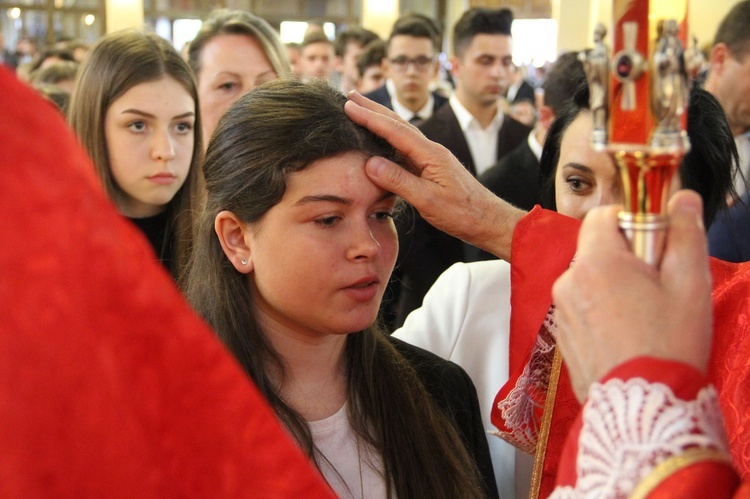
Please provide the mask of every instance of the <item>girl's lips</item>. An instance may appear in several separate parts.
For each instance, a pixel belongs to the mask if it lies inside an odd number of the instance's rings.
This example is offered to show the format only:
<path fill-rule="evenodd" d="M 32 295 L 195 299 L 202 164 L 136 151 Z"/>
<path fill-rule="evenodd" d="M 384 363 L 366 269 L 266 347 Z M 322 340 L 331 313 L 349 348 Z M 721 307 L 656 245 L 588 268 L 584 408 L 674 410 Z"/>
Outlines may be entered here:
<path fill-rule="evenodd" d="M 155 183 L 165 185 L 173 183 L 176 181 L 176 176 L 172 174 L 166 173 L 161 173 L 148 177 L 149 180 Z"/>
<path fill-rule="evenodd" d="M 370 301 L 376 297 L 379 290 L 379 288 L 377 280 L 371 280 L 350 286 L 343 289 L 344 293 L 356 301 L 362 302 L 366 302 Z"/>
<path fill-rule="evenodd" d="M 377 294 L 379 290 L 379 279 L 375 274 L 358 279 L 342 290 L 350 297 L 356 301 L 365 302 L 372 300 Z"/>

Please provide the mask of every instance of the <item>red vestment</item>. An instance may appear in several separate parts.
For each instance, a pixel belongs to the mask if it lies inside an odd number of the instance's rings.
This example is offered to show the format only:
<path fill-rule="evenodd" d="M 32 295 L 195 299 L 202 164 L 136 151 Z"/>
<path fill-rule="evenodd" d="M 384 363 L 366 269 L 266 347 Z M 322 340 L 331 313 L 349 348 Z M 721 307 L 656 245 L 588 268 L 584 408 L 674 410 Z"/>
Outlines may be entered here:
<path fill-rule="evenodd" d="M 138 230 L 118 214 L 100 186 L 93 167 L 66 126 L 58 110 L 2 68 L 0 73 L 0 328 L 0 497 L 334 497 L 230 354 L 188 306 Z"/>
<path fill-rule="evenodd" d="M 511 286 L 510 379 L 499 392 L 493 410 L 492 421 L 510 442 L 530 442 L 529 434 L 536 431 L 543 412 L 545 391 L 538 389 L 550 371 L 543 365 L 551 362 L 551 355 L 539 355 L 539 340 L 549 336 L 548 332 L 554 329 L 553 317 L 548 314 L 552 302 L 551 291 L 553 283 L 570 265 L 575 253 L 579 222 L 559 214 L 536 207 L 520 221 L 514 232 L 511 267 Z M 708 381 L 716 387 L 728 435 L 733 461 L 743 480 L 750 481 L 750 425 L 745 418 L 750 412 L 750 264 L 732 264 L 711 258 L 711 268 L 714 284 L 714 338 L 708 372 Z M 556 393 L 550 433 L 547 445 L 539 497 L 547 497 L 552 491 L 564 442 L 580 409 L 563 364 Z M 520 391 L 528 394 L 524 401 L 530 410 L 522 414 L 504 415 L 497 406 L 512 395 L 517 399 Z M 529 383 L 527 378 L 541 375 L 539 383 Z M 517 432 L 524 432 L 522 439 L 513 437 Z"/>

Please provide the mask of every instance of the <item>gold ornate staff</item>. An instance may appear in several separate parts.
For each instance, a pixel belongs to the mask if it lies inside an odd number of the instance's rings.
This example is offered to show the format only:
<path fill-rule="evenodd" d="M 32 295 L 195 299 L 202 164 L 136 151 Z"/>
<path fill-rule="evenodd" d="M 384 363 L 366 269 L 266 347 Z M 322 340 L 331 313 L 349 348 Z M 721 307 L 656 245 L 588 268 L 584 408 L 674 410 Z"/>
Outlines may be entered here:
<path fill-rule="evenodd" d="M 685 131 L 689 89 L 689 83 L 683 46 L 686 27 L 687 0 L 663 0 L 659 2 L 615 0 L 613 25 L 614 55 L 610 61 L 604 39 L 607 31 L 601 24 L 595 28 L 594 47 L 583 59 L 589 83 L 593 121 L 592 148 L 609 153 L 620 171 L 625 197 L 625 206 L 619 217 L 619 223 L 636 254 L 646 262 L 657 266 L 661 259 L 667 222 L 665 211 L 673 176 L 691 145 Z M 658 17 L 660 12 L 667 12 L 675 18 Z"/>

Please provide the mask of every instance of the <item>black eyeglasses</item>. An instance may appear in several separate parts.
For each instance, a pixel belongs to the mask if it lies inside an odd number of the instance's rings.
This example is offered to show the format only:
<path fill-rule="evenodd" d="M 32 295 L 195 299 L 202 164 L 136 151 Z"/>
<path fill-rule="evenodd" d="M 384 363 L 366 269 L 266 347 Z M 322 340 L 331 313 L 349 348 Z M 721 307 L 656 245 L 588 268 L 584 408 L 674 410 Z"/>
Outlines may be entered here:
<path fill-rule="evenodd" d="M 435 60 L 435 57 L 430 57 L 422 55 L 413 58 L 409 58 L 405 56 L 400 56 L 389 60 L 394 69 L 400 72 L 406 71 L 410 65 L 413 65 L 416 70 L 420 72 L 426 71 Z"/>

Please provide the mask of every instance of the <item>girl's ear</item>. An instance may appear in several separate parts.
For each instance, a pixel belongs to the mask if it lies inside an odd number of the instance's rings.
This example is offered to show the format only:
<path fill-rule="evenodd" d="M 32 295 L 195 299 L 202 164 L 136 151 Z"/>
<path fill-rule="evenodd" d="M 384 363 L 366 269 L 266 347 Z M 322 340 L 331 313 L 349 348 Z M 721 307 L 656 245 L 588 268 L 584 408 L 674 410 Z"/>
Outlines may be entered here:
<path fill-rule="evenodd" d="M 233 212 L 225 210 L 216 215 L 215 222 L 215 230 L 223 250 L 228 259 L 239 273 L 248 274 L 253 270 L 253 265 L 248 242 L 250 234 L 249 228 Z"/>

